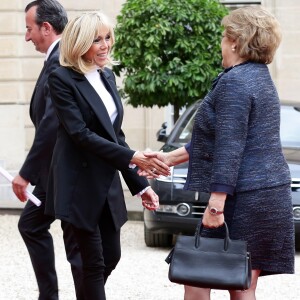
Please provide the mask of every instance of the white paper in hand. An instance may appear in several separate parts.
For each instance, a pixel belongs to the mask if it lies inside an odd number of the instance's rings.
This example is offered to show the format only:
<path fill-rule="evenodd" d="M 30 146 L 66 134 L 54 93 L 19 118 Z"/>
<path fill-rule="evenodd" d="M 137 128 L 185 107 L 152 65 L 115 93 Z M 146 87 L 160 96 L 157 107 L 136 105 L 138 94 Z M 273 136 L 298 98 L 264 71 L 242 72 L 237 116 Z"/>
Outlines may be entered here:
<path fill-rule="evenodd" d="M 40 206 L 41 205 L 41 201 L 35 196 L 30 192 L 26 190 L 26 195 L 29 199 L 30 200 L 37 206 Z M 12 175 L 9 174 L 6 170 L 1 167 L 0 168 L 0 175 L 1 175 L 6 178 L 9 182 L 12 182 L 13 178 Z"/>

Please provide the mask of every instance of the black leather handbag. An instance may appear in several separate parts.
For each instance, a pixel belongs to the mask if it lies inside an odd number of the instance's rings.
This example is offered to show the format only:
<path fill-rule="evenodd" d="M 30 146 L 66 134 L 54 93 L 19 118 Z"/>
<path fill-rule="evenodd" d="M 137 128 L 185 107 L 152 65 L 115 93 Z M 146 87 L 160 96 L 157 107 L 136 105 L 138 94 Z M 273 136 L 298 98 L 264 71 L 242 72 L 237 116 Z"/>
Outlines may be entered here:
<path fill-rule="evenodd" d="M 244 241 L 230 239 L 227 224 L 224 222 L 225 230 L 225 239 L 201 237 L 201 233 L 203 226 L 201 220 L 197 226 L 195 236 L 186 236 L 182 235 L 178 236 L 175 246 L 166 259 L 166 262 L 170 264 L 169 269 L 169 281 L 177 283 L 197 287 L 228 290 L 245 290 L 249 288 L 251 284 L 251 259 L 250 254 L 247 250 L 247 243 Z"/>

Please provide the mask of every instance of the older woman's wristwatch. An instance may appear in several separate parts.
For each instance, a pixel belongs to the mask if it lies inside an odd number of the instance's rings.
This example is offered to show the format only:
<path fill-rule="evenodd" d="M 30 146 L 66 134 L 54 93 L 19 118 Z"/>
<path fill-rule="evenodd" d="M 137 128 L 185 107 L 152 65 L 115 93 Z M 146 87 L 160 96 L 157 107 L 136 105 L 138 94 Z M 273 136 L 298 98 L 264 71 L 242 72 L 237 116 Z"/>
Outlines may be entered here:
<path fill-rule="evenodd" d="M 211 207 L 209 204 L 208 207 L 207 207 L 210 214 L 214 216 L 223 214 L 224 212 L 225 211 L 221 211 L 214 207 Z"/>

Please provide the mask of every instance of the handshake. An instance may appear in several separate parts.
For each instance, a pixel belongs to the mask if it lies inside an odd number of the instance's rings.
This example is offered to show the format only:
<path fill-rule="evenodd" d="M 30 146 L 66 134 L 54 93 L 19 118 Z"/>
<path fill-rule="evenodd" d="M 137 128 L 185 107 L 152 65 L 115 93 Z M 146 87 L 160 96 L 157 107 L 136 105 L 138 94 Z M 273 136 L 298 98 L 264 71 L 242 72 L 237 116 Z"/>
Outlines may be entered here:
<path fill-rule="evenodd" d="M 184 162 L 189 160 L 189 154 L 184 146 L 180 148 L 170 152 L 136 152 L 130 163 L 136 165 L 139 169 L 138 174 L 147 178 L 147 179 L 151 179 L 159 177 L 160 175 L 167 176 L 171 175 L 170 167 Z M 152 210 L 156 210 L 159 206 L 159 201 L 158 197 L 154 191 L 150 187 L 141 195 L 142 201 L 143 206 L 147 209 Z"/>
<path fill-rule="evenodd" d="M 169 153 L 157 152 L 153 152 L 136 152 L 131 161 L 131 163 L 139 167 L 138 174 L 141 176 L 143 176 L 147 178 L 147 179 L 151 179 L 159 177 L 161 175 L 165 176 L 169 176 L 170 174 L 170 169 L 171 163 L 168 159 L 167 154 Z"/>
<path fill-rule="evenodd" d="M 166 158 L 166 154 L 161 152 L 136 152 L 131 161 L 131 164 L 135 165 L 139 168 L 138 170 L 138 174 L 147 178 L 148 179 L 156 178 L 162 175 L 166 176 L 170 175 L 170 168 L 168 162 Z M 159 205 L 159 198 L 157 194 L 153 191 L 151 187 L 149 187 L 140 194 L 142 199 L 142 204 L 146 209 L 150 210 L 154 210 L 158 209 Z"/>
<path fill-rule="evenodd" d="M 140 176 L 144 176 L 149 179 L 156 178 L 161 175 L 166 176 L 170 176 L 170 167 L 180 164 L 189 160 L 189 154 L 184 146 L 170 152 L 136 152 L 131 161 L 131 163 L 137 165 L 139 168 L 138 173 Z"/>

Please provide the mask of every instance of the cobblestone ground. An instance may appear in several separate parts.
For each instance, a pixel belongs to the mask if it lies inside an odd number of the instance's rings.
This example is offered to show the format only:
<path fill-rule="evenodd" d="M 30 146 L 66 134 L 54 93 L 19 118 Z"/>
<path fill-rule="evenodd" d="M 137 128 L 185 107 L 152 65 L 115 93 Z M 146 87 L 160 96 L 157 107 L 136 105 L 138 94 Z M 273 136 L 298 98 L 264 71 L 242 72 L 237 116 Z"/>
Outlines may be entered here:
<path fill-rule="evenodd" d="M 146 248 L 143 239 L 143 222 L 130 221 L 123 227 L 122 236 L 122 258 L 118 266 L 109 279 L 106 288 L 107 300 L 183 300 L 183 287 L 170 283 L 167 277 L 168 267 L 164 260 L 170 249 Z M 27 251 L 23 242 L 17 230 L 18 215 L 0 215 L 0 300 L 36 300 L 38 296 L 37 286 Z M 257 300 L 300 300 L 300 253 L 296 254 L 296 275 L 285 275 L 267 276 L 260 279 L 257 292 Z M 61 300 L 75 300 L 70 269 L 65 257 L 60 222 L 56 221 L 52 226 L 51 231 L 54 237 L 56 256 L 57 273 L 58 273 Z M 218 300 L 229 299 L 227 292 L 223 291 L 212 291 L 212 300 Z"/>

